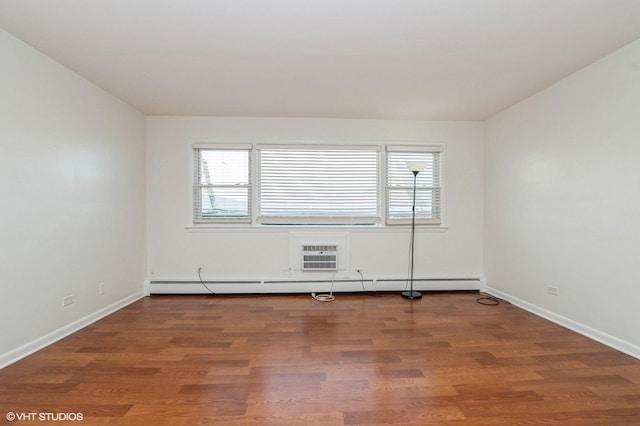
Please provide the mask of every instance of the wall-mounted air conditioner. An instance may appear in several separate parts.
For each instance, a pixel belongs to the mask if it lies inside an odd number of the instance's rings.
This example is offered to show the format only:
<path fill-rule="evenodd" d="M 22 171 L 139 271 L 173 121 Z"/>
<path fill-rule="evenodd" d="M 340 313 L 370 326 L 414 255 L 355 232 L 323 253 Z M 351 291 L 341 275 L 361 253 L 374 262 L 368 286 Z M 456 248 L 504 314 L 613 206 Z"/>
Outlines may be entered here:
<path fill-rule="evenodd" d="M 302 245 L 302 271 L 333 271 L 337 270 L 338 264 L 338 260 L 337 245 Z"/>

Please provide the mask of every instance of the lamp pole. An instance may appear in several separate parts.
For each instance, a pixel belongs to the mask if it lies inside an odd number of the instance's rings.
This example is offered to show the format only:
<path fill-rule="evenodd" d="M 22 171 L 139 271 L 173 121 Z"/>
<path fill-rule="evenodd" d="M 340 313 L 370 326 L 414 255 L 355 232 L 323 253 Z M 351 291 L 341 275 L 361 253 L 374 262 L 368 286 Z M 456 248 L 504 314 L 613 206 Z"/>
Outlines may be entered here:
<path fill-rule="evenodd" d="M 414 300 L 422 298 L 422 294 L 417 291 L 413 291 L 414 271 L 414 252 L 415 230 L 415 219 L 416 197 L 416 185 L 418 173 L 424 169 L 424 164 L 408 163 L 407 166 L 413 174 L 413 193 L 412 216 L 411 236 L 410 243 L 410 291 L 401 292 L 402 297 L 407 299 Z"/>

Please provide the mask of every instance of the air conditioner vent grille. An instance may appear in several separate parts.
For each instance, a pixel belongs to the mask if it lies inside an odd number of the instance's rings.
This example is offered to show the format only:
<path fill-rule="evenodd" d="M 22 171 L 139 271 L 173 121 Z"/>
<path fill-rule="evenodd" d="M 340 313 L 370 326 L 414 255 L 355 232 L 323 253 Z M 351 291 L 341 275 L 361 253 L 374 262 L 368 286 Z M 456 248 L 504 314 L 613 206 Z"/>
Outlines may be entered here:
<path fill-rule="evenodd" d="M 302 245 L 302 271 L 308 271 L 337 270 L 337 245 Z"/>

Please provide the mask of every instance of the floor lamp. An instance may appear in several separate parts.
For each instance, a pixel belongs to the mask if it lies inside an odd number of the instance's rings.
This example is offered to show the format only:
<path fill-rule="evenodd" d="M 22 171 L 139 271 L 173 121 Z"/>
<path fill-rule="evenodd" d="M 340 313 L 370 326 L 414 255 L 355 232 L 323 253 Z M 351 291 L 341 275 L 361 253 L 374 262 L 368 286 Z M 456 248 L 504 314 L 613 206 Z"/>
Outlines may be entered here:
<path fill-rule="evenodd" d="M 422 298 L 422 293 L 413 290 L 414 257 L 415 226 L 416 191 L 417 176 L 426 166 L 426 164 L 422 162 L 407 162 L 407 168 L 413 173 L 413 192 L 412 215 L 410 250 L 410 291 L 405 291 L 401 293 L 402 297 L 407 299 L 414 300 Z"/>

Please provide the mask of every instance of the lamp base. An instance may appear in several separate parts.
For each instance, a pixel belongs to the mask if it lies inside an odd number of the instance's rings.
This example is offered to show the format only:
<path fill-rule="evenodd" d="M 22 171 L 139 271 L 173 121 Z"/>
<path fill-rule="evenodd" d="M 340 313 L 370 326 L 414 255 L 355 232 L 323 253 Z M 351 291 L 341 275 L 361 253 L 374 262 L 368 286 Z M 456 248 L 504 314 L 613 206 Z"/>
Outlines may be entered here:
<path fill-rule="evenodd" d="M 416 291 L 406 291 L 401 293 L 401 296 L 404 298 L 412 300 L 420 299 L 422 298 L 422 294 L 420 292 Z"/>

